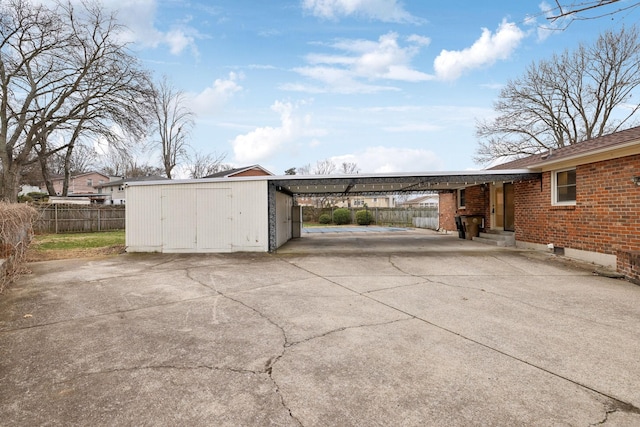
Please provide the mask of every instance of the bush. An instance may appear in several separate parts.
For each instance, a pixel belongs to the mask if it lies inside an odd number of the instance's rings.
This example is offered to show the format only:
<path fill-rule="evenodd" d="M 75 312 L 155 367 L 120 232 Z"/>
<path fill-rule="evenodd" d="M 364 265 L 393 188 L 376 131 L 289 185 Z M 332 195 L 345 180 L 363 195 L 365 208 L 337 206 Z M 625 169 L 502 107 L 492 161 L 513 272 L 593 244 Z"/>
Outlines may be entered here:
<path fill-rule="evenodd" d="M 355 215 L 356 221 L 358 225 L 370 225 L 373 221 L 373 214 L 368 210 L 358 210 Z"/>
<path fill-rule="evenodd" d="M 349 224 L 350 222 L 350 217 L 351 215 L 349 210 L 344 208 L 338 208 L 340 209 L 336 209 L 333 213 L 333 220 L 335 224 L 340 225 Z"/>
<path fill-rule="evenodd" d="M 26 259 L 26 251 L 33 234 L 33 223 L 37 217 L 38 213 L 34 208 L 23 204 L 1 202 L 0 205 L 0 257 L 6 259 L 0 270 L 0 293 L 6 284 L 14 280 L 24 268 L 24 264 Z"/>
<path fill-rule="evenodd" d="M 328 214 L 323 214 L 319 216 L 319 218 L 318 222 L 321 224 L 330 224 L 331 222 L 331 216 Z"/>

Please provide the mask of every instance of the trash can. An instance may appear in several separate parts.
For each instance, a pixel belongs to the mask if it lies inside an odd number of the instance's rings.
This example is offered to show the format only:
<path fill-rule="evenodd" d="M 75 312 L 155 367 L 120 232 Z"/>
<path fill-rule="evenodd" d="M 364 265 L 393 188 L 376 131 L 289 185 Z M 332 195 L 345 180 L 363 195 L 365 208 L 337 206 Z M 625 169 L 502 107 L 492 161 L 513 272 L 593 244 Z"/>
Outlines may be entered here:
<path fill-rule="evenodd" d="M 463 224 L 465 228 L 465 236 L 467 240 L 471 240 L 475 237 L 478 237 L 479 235 L 480 228 L 483 228 L 483 217 L 478 215 L 470 215 L 463 218 Z"/>
<path fill-rule="evenodd" d="M 465 239 L 465 233 L 463 221 L 463 217 L 459 216 L 455 216 L 455 221 L 459 236 L 460 239 Z"/>

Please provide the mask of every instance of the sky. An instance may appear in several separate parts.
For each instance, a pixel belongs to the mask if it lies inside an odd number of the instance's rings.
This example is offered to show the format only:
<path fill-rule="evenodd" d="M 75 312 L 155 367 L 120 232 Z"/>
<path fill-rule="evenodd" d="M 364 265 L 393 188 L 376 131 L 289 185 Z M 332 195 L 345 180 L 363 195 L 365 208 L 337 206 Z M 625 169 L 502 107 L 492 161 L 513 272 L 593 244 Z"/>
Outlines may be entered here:
<path fill-rule="evenodd" d="M 550 22 L 546 17 L 553 2 L 500 0 L 482 1 L 362 0 L 103 0 L 104 6 L 115 11 L 127 30 L 126 37 L 145 68 L 151 69 L 158 79 L 165 74 L 175 87 L 185 92 L 196 119 L 190 143 L 193 149 L 204 153 L 226 154 L 225 162 L 237 168 L 257 164 L 280 176 L 288 168 L 313 165 L 322 160 L 356 163 L 361 173 L 460 171 L 483 168 L 472 159 L 479 142 L 475 135 L 475 122 L 494 117 L 492 106 L 505 82 L 523 75 L 528 65 L 584 43 L 591 44 L 603 30 L 634 24 L 640 16 L 637 8 L 599 19 Z M 621 8 L 629 0 L 622 0 L 614 8 Z"/>

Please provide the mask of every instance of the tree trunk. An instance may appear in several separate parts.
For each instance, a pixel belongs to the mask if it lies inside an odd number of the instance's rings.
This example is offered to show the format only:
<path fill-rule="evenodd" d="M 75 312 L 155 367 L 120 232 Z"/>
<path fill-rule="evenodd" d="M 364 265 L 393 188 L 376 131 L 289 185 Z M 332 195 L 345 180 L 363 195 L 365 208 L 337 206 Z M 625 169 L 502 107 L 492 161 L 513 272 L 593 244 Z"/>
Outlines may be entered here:
<path fill-rule="evenodd" d="M 21 165 L 11 161 L 7 166 L 6 162 L 3 166 L 3 171 L 2 175 L 3 179 L 2 197 L 2 201 L 13 202 L 18 202 L 18 194 L 21 190 L 20 185 L 20 179 Z"/>

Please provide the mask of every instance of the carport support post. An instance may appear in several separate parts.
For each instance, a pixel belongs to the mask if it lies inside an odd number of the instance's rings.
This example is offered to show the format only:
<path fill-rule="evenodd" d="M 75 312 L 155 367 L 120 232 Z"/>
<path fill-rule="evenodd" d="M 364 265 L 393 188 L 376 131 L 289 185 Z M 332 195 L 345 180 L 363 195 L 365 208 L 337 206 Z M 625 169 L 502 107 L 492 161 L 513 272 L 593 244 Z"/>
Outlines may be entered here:
<path fill-rule="evenodd" d="M 274 252 L 277 248 L 276 223 L 276 186 L 273 182 L 269 181 L 268 184 L 268 230 L 269 228 L 268 244 L 269 252 Z"/>

